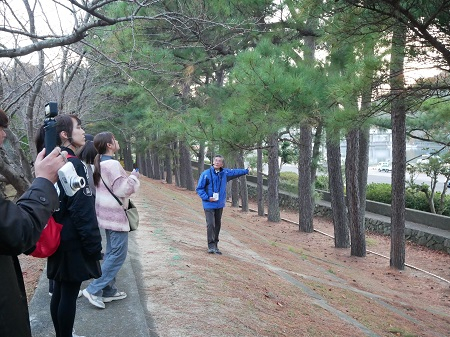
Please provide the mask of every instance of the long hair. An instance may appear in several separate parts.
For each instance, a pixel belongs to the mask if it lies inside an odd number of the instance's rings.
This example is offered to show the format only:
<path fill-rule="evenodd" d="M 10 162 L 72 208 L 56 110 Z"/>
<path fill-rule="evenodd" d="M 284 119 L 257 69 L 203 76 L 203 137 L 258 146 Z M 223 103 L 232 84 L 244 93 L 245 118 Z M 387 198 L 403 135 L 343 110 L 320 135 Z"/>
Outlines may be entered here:
<path fill-rule="evenodd" d="M 94 161 L 97 154 L 97 151 L 94 145 L 93 140 L 93 136 L 89 134 L 85 134 L 85 145 L 82 146 L 77 152 L 77 154 L 78 158 L 87 164 L 92 165 L 94 164 Z"/>
<path fill-rule="evenodd" d="M 102 132 L 97 134 L 94 138 L 94 146 L 97 150 L 97 154 L 94 160 L 94 172 L 93 176 L 94 180 L 94 186 L 98 186 L 101 179 L 100 157 L 107 152 L 107 145 L 113 143 L 114 138 L 114 134 L 110 132 Z"/>
<path fill-rule="evenodd" d="M 97 151 L 93 143 L 94 142 L 90 140 L 86 140 L 85 145 L 81 147 L 79 151 L 77 153 L 78 158 L 87 164 L 94 164 L 94 161 L 97 154 Z"/>

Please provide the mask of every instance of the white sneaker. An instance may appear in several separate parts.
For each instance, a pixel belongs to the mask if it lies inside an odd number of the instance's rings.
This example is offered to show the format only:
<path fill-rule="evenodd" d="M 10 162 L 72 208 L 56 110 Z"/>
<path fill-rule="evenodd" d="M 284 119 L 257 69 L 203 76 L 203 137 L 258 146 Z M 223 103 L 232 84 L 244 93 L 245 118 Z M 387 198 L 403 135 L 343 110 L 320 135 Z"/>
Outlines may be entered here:
<path fill-rule="evenodd" d="M 101 298 L 102 297 L 100 297 L 90 294 L 85 288 L 82 292 L 83 295 L 88 299 L 91 304 L 99 308 L 104 309 L 105 307 L 105 305 Z"/>
<path fill-rule="evenodd" d="M 81 336 L 76 334 L 74 329 L 73 328 L 72 337 L 84 337 L 86 336 Z"/>
<path fill-rule="evenodd" d="M 124 292 L 117 291 L 114 295 L 105 297 L 104 295 L 103 300 L 103 302 L 106 303 L 111 302 L 116 300 L 120 300 L 126 298 L 127 296 L 128 295 Z"/>

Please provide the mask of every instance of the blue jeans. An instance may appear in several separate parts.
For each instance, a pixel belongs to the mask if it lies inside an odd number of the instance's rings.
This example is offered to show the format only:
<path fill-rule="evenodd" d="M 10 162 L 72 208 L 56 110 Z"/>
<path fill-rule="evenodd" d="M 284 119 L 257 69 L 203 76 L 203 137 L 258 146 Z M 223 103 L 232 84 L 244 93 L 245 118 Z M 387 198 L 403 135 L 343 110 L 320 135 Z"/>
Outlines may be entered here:
<path fill-rule="evenodd" d="M 128 249 L 128 232 L 116 231 L 106 229 L 105 232 L 107 245 L 102 265 L 101 264 L 102 273 L 101 277 L 92 281 L 86 289 L 91 294 L 97 296 L 105 296 L 103 297 L 113 296 L 117 291 L 115 284 L 115 279 L 126 258 Z"/>

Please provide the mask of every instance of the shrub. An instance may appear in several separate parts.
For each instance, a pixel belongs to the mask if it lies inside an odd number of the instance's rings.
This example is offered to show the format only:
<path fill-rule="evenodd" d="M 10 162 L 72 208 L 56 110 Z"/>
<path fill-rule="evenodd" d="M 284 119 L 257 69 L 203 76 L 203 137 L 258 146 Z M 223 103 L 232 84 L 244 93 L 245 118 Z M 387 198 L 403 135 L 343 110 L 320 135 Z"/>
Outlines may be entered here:
<path fill-rule="evenodd" d="M 325 191 L 329 191 L 329 179 L 327 175 L 320 175 L 316 177 L 315 186 L 316 189 Z"/>
<path fill-rule="evenodd" d="M 389 204 L 391 204 L 391 185 L 386 183 L 372 183 L 367 186 L 366 197 L 366 199 L 378 202 Z"/>
<path fill-rule="evenodd" d="M 288 183 L 294 185 L 298 185 L 298 174 L 294 172 L 280 172 L 280 182 L 283 182 Z"/>
<path fill-rule="evenodd" d="M 414 189 L 408 189 L 406 190 L 405 199 L 405 204 L 406 208 L 408 208 L 422 211 L 426 212 L 430 212 L 430 208 L 429 205 L 428 200 L 424 192 L 418 191 Z"/>
<path fill-rule="evenodd" d="M 422 211 L 427 212 L 431 212 L 430 207 L 425 193 L 415 188 L 407 188 L 405 194 L 405 206 L 408 208 Z M 372 183 L 367 186 L 367 190 L 366 199 L 387 204 L 391 204 L 391 185 L 384 183 Z M 446 196 L 445 209 L 442 215 L 450 216 L 450 196 Z M 434 197 L 434 201 L 437 212 L 441 193 L 437 192 Z"/>
<path fill-rule="evenodd" d="M 298 174 L 294 172 L 280 172 L 279 189 L 281 191 L 292 193 L 297 195 L 298 193 Z"/>

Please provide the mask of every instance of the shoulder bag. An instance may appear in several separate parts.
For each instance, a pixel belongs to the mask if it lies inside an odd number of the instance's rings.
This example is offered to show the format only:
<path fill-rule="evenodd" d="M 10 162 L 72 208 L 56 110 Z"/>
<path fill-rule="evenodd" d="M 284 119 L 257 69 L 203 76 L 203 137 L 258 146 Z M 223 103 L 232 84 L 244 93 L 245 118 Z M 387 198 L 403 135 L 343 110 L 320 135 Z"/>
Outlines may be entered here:
<path fill-rule="evenodd" d="M 52 215 L 48 221 L 46 226 L 42 232 L 33 252 L 30 255 L 34 257 L 41 258 L 46 258 L 54 254 L 58 248 L 60 243 L 60 233 L 62 229 L 63 225 L 59 223 L 57 223 L 54 219 Z"/>
<path fill-rule="evenodd" d="M 128 208 L 124 210 L 129 222 L 130 230 L 131 231 L 133 231 L 137 229 L 139 224 L 139 216 L 138 211 L 133 202 L 132 202 L 130 198 L 129 201 Z M 111 190 L 106 184 L 101 176 L 103 183 L 108 190 L 111 194 L 116 200 L 119 204 L 121 206 L 123 206 L 123 204 L 119 199 Z"/>

